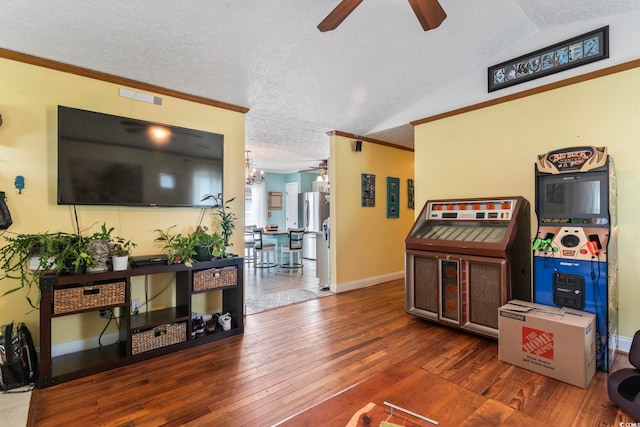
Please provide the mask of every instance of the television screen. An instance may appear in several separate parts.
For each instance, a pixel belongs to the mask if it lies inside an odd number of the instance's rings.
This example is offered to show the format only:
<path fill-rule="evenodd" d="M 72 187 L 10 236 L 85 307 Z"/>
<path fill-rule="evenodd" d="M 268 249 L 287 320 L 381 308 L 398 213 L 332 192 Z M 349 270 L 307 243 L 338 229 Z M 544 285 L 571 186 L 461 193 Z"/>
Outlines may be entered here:
<path fill-rule="evenodd" d="M 223 135 L 67 107 L 58 106 L 58 204 L 85 205 L 162 206 L 210 206 L 213 202 L 201 202 L 203 195 L 223 193 Z"/>
<path fill-rule="evenodd" d="M 606 217 L 608 213 L 608 190 L 607 174 L 602 172 L 586 173 L 562 175 L 541 175 L 537 177 L 537 209 L 541 218 L 593 218 Z"/>

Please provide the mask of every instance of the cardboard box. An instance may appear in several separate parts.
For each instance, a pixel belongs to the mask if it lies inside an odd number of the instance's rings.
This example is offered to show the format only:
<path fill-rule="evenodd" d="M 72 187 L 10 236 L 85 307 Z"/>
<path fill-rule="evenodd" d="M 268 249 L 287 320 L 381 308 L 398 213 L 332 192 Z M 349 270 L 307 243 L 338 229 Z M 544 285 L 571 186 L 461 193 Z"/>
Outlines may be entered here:
<path fill-rule="evenodd" d="M 499 359 L 512 364 L 579 387 L 587 388 L 595 372 L 595 314 L 566 308 L 554 307 L 516 300 L 512 300 L 507 304 L 499 308 Z"/>

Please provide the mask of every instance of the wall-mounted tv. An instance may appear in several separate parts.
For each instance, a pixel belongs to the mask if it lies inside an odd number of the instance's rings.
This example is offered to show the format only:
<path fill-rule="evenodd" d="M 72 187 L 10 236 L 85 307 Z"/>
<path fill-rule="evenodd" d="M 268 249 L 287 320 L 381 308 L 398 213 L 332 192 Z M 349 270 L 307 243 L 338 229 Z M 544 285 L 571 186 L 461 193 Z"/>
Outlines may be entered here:
<path fill-rule="evenodd" d="M 163 206 L 182 207 L 211 206 L 201 200 L 204 195 L 223 193 L 223 156 L 224 136 L 219 134 L 78 109 L 58 105 L 58 175 L 57 198 L 58 204 L 65 205 Z"/>

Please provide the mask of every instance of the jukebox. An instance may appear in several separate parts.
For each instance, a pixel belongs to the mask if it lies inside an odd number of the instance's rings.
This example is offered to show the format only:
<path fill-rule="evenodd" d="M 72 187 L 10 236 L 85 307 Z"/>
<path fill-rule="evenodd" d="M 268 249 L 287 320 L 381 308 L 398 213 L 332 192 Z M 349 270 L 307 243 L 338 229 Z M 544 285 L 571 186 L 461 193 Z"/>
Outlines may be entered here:
<path fill-rule="evenodd" d="M 596 314 L 596 367 L 607 372 L 613 362 L 613 354 L 617 348 L 617 258 L 616 183 L 613 159 L 609 156 L 605 147 L 573 147 L 553 151 L 539 156 L 535 166 L 536 213 L 538 218 L 538 231 L 533 243 L 533 265 L 534 299 L 536 303 L 573 308 Z"/>
<path fill-rule="evenodd" d="M 506 197 L 428 201 L 413 226 L 405 242 L 405 263 L 406 311 L 415 316 L 492 338 L 498 338 L 498 308 L 511 299 L 531 301 L 532 296 L 531 277 L 530 204 L 522 197 Z"/>

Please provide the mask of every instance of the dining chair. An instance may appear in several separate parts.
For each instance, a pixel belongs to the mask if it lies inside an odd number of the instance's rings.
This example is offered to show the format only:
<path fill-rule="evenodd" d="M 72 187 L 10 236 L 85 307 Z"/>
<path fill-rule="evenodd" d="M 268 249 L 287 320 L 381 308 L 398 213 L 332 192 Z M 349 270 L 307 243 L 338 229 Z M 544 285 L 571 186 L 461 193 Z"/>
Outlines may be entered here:
<path fill-rule="evenodd" d="M 245 259 L 245 263 L 248 264 L 253 262 L 254 254 L 254 248 L 253 229 L 258 227 L 255 225 L 249 225 L 245 226 L 244 235 Z"/>
<path fill-rule="evenodd" d="M 252 230 L 253 240 L 253 257 L 254 271 L 258 268 L 269 268 L 276 267 L 276 245 L 273 243 L 264 243 L 264 230 L 261 228 L 256 228 Z M 273 262 L 271 259 L 271 253 L 273 253 Z M 265 254 L 267 259 L 265 260 Z"/>
<path fill-rule="evenodd" d="M 304 228 L 290 228 L 288 231 L 288 243 L 281 244 L 280 253 L 280 262 L 279 264 L 281 268 L 286 268 L 290 269 L 299 268 L 302 274 L 303 270 L 303 260 L 302 256 Z M 288 263 L 284 263 L 285 255 L 288 255 Z M 297 260 L 295 259 L 297 255 Z"/>

